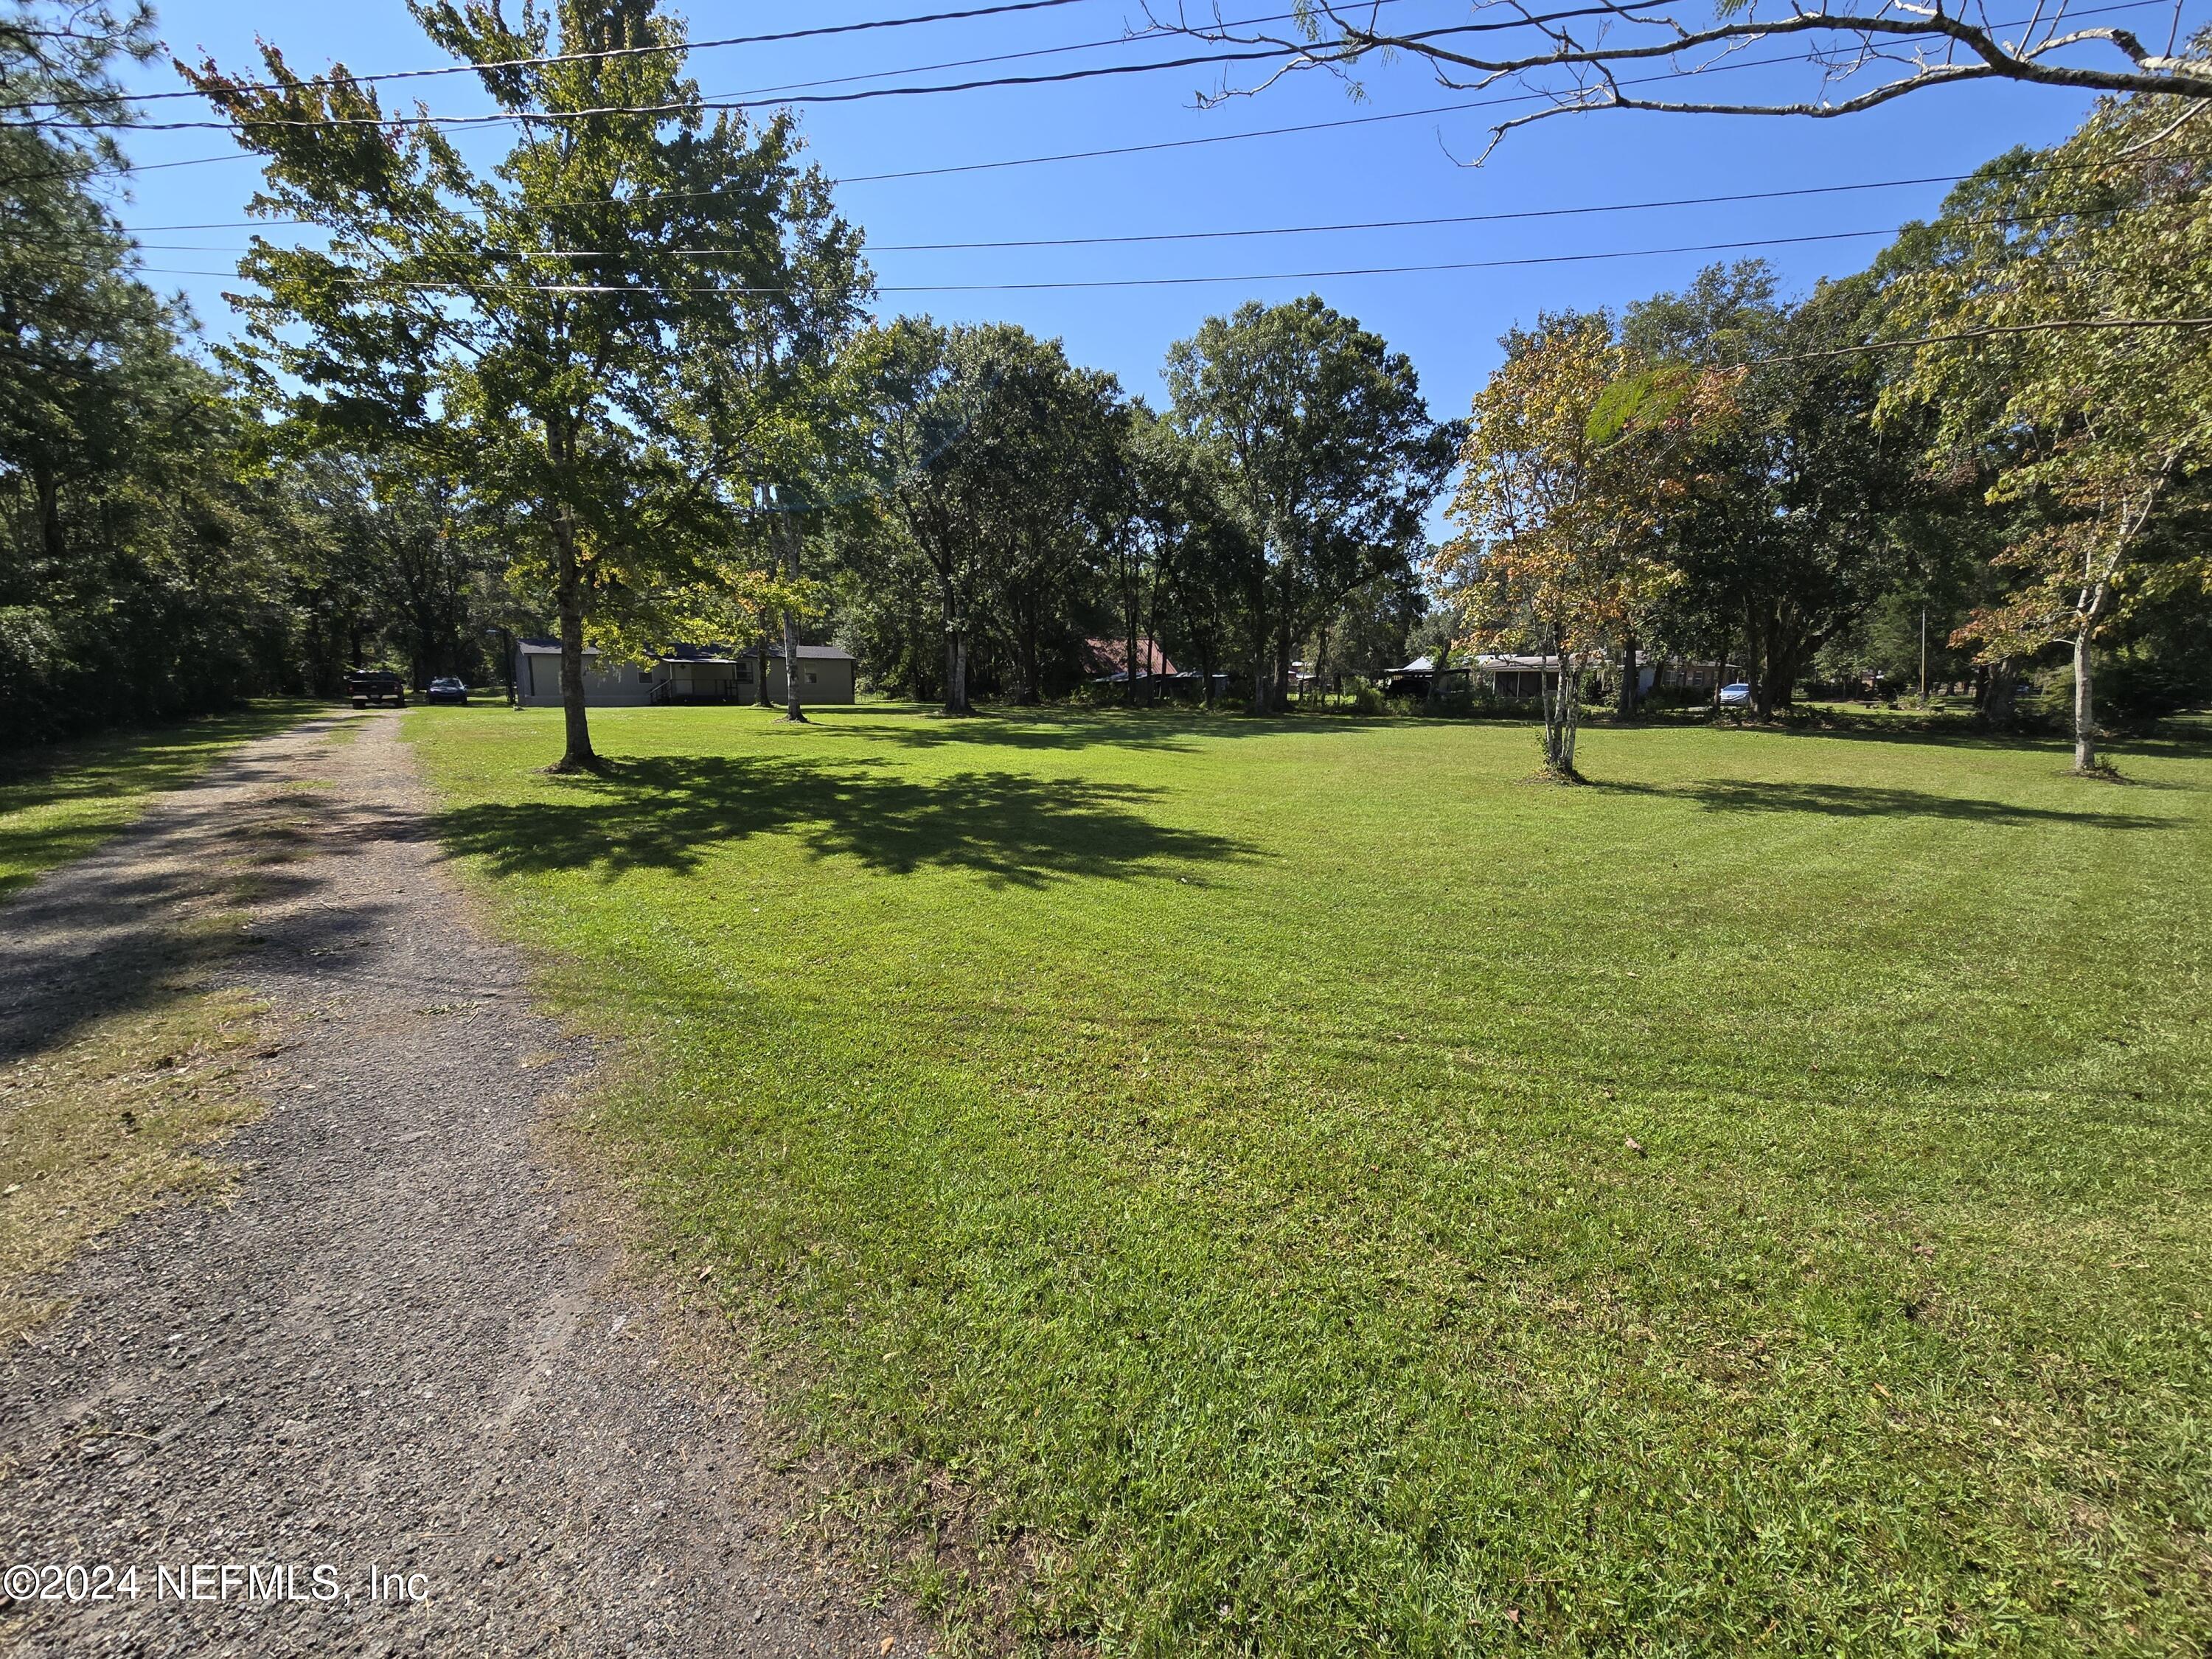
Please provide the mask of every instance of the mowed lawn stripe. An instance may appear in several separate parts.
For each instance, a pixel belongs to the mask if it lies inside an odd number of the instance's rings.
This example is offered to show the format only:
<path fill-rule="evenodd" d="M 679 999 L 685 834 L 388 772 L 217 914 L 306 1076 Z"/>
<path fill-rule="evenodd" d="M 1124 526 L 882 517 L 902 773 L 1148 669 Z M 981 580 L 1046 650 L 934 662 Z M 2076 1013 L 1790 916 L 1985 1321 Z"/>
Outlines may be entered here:
<path fill-rule="evenodd" d="M 2212 1062 L 2201 916 L 2212 856 L 2212 758 L 2182 748 L 2127 756 L 2128 787 L 2072 781 L 2051 746 L 1675 729 L 1589 733 L 1588 790 L 1535 786 L 1526 727 L 1048 713 L 957 722 L 864 707 L 794 731 L 750 710 L 641 709 L 594 716 L 609 779 L 547 778 L 550 714 L 425 709 L 410 726 L 448 802 L 441 827 L 574 1011 L 635 1040 L 646 1064 L 597 1118 L 671 1238 L 721 1263 L 724 1293 L 801 1361 L 797 1408 L 829 1440 L 945 1472 L 1025 1573 L 1024 1626 L 1127 1651 L 1449 1652 L 1534 1641 L 1568 1650 L 2172 1650 L 2210 1621 Z"/>

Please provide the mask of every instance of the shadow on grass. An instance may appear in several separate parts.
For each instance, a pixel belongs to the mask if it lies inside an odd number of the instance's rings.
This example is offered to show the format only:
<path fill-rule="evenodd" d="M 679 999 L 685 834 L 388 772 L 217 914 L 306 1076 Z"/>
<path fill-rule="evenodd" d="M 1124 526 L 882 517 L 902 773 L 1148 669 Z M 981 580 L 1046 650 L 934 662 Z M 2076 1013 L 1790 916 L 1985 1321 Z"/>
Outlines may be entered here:
<path fill-rule="evenodd" d="M 2003 825 L 2069 824 L 2124 831 L 2172 829 L 2172 820 L 2109 811 L 2030 807 L 1975 798 L 1946 795 L 1896 787 L 1818 782 L 1777 782 L 1723 779 L 1668 786 L 1598 781 L 1589 786 L 1599 792 L 1686 801 L 1717 811 L 1745 813 L 1813 814 L 1842 817 L 1923 817 Z"/>
<path fill-rule="evenodd" d="M 64 1047 L 87 1027 L 112 1017 L 155 1016 L 205 989 L 213 974 L 248 951 L 267 951 L 266 972 L 313 977 L 336 952 L 353 951 L 377 933 L 391 907 L 387 898 L 358 899 L 330 884 L 330 869 L 308 861 L 325 848 L 404 837 L 421 828 L 410 816 L 341 811 L 320 790 L 281 787 L 295 782 L 300 757 L 249 753 L 232 758 L 216 776 L 221 790 L 182 789 L 158 811 L 119 833 L 112 820 L 98 838 L 116 837 L 109 853 L 76 864 L 14 896 L 0 913 L 0 1066 Z M 240 800 L 236 789 L 264 786 L 270 791 Z"/>
<path fill-rule="evenodd" d="M 153 730 L 124 732 L 49 747 L 0 753 L 0 897 L 27 885 L 42 871 L 82 857 L 113 834 L 137 801 L 182 787 L 201 775 L 228 747 L 285 729 L 322 710 L 319 705 L 286 701 L 258 705 L 237 713 Z"/>
<path fill-rule="evenodd" d="M 605 775 L 562 780 L 562 799 L 453 807 L 438 815 L 434 832 L 452 853 L 481 859 L 502 876 L 592 870 L 611 879 L 633 871 L 690 872 L 714 848 L 770 832 L 797 837 L 816 858 L 850 856 L 872 869 L 899 875 L 928 868 L 966 871 L 998 885 L 1038 887 L 1059 879 L 1131 877 L 1177 864 L 1233 862 L 1250 850 L 1230 838 L 1160 823 L 1141 811 L 1163 791 L 978 770 L 928 781 L 901 776 L 879 762 L 827 763 L 769 757 L 684 757 L 617 761 Z"/>
<path fill-rule="evenodd" d="M 968 717 L 947 716 L 928 705 L 863 705 L 808 708 L 810 722 L 827 732 L 915 749 L 933 749 L 960 744 L 1037 751 L 1066 751 L 1097 747 L 1120 747 L 1153 752 L 1191 752 L 1196 738 L 1224 739 L 1302 732 L 1362 731 L 1390 725 L 1391 721 L 1339 714 L 1290 714 L 1255 717 L 1228 708 L 1210 712 L 1189 707 L 1078 708 L 1058 706 L 988 705 Z M 850 716 L 902 716 L 898 725 L 847 723 Z"/>
<path fill-rule="evenodd" d="M 2032 725 L 2019 730 L 1996 729 L 1961 714 L 1866 714 L 1847 709 L 1823 712 L 1816 718 L 1760 723 L 1747 720 L 1715 722 L 1705 710 L 1682 718 L 1648 717 L 1638 724 L 1653 726 L 1697 726 L 1717 732 L 1735 731 L 1791 738 L 1987 750 L 2041 751 L 2070 761 L 2072 738 L 2052 724 Z M 2122 759 L 2130 756 L 2202 757 L 2212 744 L 2212 732 L 2200 737 L 2186 726 L 2168 720 L 2152 731 L 2107 735 L 2100 746 Z"/>

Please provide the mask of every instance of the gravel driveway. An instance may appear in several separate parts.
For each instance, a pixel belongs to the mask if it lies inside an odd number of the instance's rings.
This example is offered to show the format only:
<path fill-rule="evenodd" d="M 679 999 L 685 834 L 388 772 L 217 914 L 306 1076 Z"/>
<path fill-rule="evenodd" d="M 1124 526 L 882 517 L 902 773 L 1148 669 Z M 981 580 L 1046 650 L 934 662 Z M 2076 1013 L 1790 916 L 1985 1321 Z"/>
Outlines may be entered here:
<path fill-rule="evenodd" d="M 485 936 L 424 831 L 425 794 L 389 714 L 329 718 L 252 744 L 87 860 L 52 873 L 0 910 L 0 1061 L 41 1051 L 93 1010 L 127 1003 L 165 952 L 164 920 L 212 866 L 236 854 L 240 817 L 279 799 L 297 843 L 289 861 L 272 865 L 241 951 L 213 970 L 270 1004 L 272 1039 L 250 1086 L 270 1108 L 224 1149 L 242 1171 L 228 1202 L 159 1209 L 124 1225 L 40 1289 L 75 1304 L 0 1362 L 0 1562 L 137 1568 L 137 1595 L 95 1606 L 0 1602 L 0 1644 L 18 1654 L 404 1654 L 876 1655 L 922 1650 L 911 1622 L 866 1607 L 836 1564 L 782 1540 L 784 1513 L 763 1479 L 744 1398 L 677 1358 L 669 1316 L 635 1285 L 532 1135 L 554 1097 L 590 1065 L 586 1047 L 530 1012 L 515 956 Z"/>

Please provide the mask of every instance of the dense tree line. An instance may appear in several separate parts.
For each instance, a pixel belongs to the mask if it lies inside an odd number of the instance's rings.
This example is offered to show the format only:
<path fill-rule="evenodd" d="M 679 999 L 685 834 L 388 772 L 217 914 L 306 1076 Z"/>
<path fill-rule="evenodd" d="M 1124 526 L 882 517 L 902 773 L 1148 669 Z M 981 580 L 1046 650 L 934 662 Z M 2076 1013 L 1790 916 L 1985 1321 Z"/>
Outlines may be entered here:
<path fill-rule="evenodd" d="M 878 688 L 966 712 L 981 697 L 1030 704 L 1164 655 L 1254 713 L 1285 708 L 1306 671 L 1376 672 L 1418 649 L 1536 648 L 1607 682 L 1632 716 L 1637 662 L 1663 654 L 1743 666 L 1764 717 L 1814 686 L 1965 678 L 2001 723 L 2023 678 L 2062 675 L 2075 690 L 2081 764 L 2093 767 L 2099 723 L 2212 696 L 2203 481 L 2212 406 L 2204 331 L 2159 321 L 2212 316 L 2203 185 L 2212 143 L 2173 98 L 2116 100 L 2057 149 L 2001 157 L 1860 275 L 1790 298 L 1754 260 L 1611 312 L 1547 315 L 1504 337 L 1505 361 L 1465 422 L 1436 418 L 1405 356 L 1316 297 L 1210 318 L 1167 353 L 1158 409 L 1016 325 L 869 319 L 873 279 L 790 119 L 706 110 L 684 71 L 680 25 L 649 0 L 570 0 L 524 15 L 413 0 L 417 21 L 516 121 L 498 167 L 471 167 L 434 127 L 398 121 L 343 71 L 303 80 L 270 48 L 248 75 L 209 63 L 186 72 L 264 160 L 262 209 L 322 233 L 301 246 L 255 241 L 238 341 L 206 350 L 181 307 L 149 288 L 107 204 L 114 149 L 54 113 L 121 119 L 112 66 L 152 48 L 145 15 L 15 2 L 0 27 L 0 70 L 18 94 L 0 133 L 0 688 L 9 742 L 279 691 L 332 692 L 350 665 L 490 678 L 520 631 L 552 633 L 562 646 L 567 766 L 594 764 L 580 672 L 587 647 L 639 657 L 672 642 L 845 641 Z M 1547 758 L 1570 769 L 1579 696 L 1547 710 Z M 1423 526 L 1455 471 L 1454 534 L 1431 549 Z M 1158 680 L 1124 673 L 1111 695 L 1150 697 Z"/>
<path fill-rule="evenodd" d="M 326 447 L 283 451 L 263 402 L 198 346 L 193 319 L 137 275 L 136 250 L 109 206 L 117 150 L 54 116 L 118 118 L 113 65 L 151 51 L 150 18 L 142 11 L 16 5 L 0 21 L 0 74 L 16 106 L 0 118 L 0 743 L 16 744 L 114 724 L 204 713 L 258 693 L 333 693 L 349 666 L 392 660 L 420 678 L 483 667 L 483 619 L 495 610 L 459 487 Z"/>
<path fill-rule="evenodd" d="M 1869 270 L 1788 301 L 1759 261 L 1707 270 L 1686 288 L 1609 313 L 1551 316 L 1504 339 L 1507 362 L 1478 400 L 1456 509 L 1461 531 L 1431 566 L 1472 639 L 1607 659 L 1622 685 L 1639 646 L 1744 666 L 1758 714 L 1772 717 L 1807 687 L 1916 680 L 1923 647 L 1931 679 L 1974 681 L 1985 719 L 2009 725 L 2022 678 L 2039 673 L 2066 691 L 2079 770 L 2096 769 L 2102 725 L 2212 700 L 2212 560 L 2203 523 L 2212 453 L 2212 219 L 2204 198 L 2212 148 L 2191 107 L 2145 97 L 2105 106 L 2064 145 L 2001 157 L 1955 191 L 1936 221 L 1909 228 Z M 1547 759 L 1571 770 L 1571 748 L 1547 739 Z"/>
<path fill-rule="evenodd" d="M 1239 703 L 1260 713 L 1283 707 L 1292 692 L 1294 660 L 1345 615 L 1417 614 L 1412 595 L 1425 514 L 1452 463 L 1457 428 L 1431 418 L 1409 361 L 1352 319 L 1310 298 L 1210 319 L 1168 356 L 1169 408 L 1160 413 L 1125 395 L 1111 377 L 1069 365 L 1061 349 L 1011 325 L 949 329 L 908 321 L 885 331 L 879 428 L 890 435 L 883 488 L 848 542 L 850 615 L 871 659 L 912 696 L 941 695 L 948 709 L 966 710 L 977 681 L 1026 703 L 1098 672 L 1087 641 L 1117 640 L 1121 663 L 1149 663 L 1156 648 L 1194 670 L 1210 702 L 1218 675 L 1236 674 Z M 1121 683 L 1125 697 L 1148 694 L 1133 674 Z M 922 641 L 941 626 L 942 656 Z"/>

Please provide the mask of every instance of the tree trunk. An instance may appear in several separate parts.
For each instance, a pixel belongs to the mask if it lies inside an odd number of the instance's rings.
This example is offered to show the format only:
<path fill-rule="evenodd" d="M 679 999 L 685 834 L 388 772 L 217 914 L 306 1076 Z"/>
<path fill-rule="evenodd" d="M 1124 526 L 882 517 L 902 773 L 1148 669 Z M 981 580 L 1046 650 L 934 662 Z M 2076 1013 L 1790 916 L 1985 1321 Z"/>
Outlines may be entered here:
<path fill-rule="evenodd" d="M 1251 646 L 1252 654 L 1253 696 L 1249 712 L 1255 716 L 1268 714 L 1269 668 L 1267 659 L 1267 627 L 1258 592 L 1253 594 L 1253 610 Z"/>
<path fill-rule="evenodd" d="M 1985 666 L 1978 703 L 1982 722 L 1997 730 L 2008 730 L 2014 724 L 2018 670 L 2014 659 L 2007 657 Z"/>
<path fill-rule="evenodd" d="M 2074 700 L 2075 772 L 2091 773 L 2099 770 L 2094 697 L 2093 621 L 2085 617 L 2078 627 L 2074 641 L 2075 696 Z"/>
<path fill-rule="evenodd" d="M 553 527 L 556 552 L 556 596 L 561 643 L 561 684 L 566 748 L 554 769 L 557 773 L 598 769 L 599 763 L 592 746 L 588 728 L 584 678 L 583 582 L 578 559 L 573 518 L 565 504 L 556 509 Z"/>
<path fill-rule="evenodd" d="M 967 688 L 967 659 L 963 618 L 959 614 L 957 597 L 949 582 L 942 588 L 942 605 L 946 633 L 946 685 L 945 713 L 965 715 L 971 713 Z"/>
<path fill-rule="evenodd" d="M 1639 671 L 1638 659 L 1638 642 L 1633 632 L 1628 632 L 1624 636 L 1620 683 L 1617 704 L 1617 716 L 1623 720 L 1633 720 L 1638 714 Z"/>
<path fill-rule="evenodd" d="M 764 629 L 759 635 L 756 651 L 757 659 L 754 702 L 757 707 L 764 709 L 773 705 L 769 685 L 771 637 Z"/>
<path fill-rule="evenodd" d="M 1558 775 L 1562 770 L 1564 748 L 1564 726 L 1561 700 L 1557 678 L 1543 673 L 1540 660 L 1538 673 L 1541 706 L 1544 720 L 1543 755 L 1545 770 Z"/>
<path fill-rule="evenodd" d="M 58 580 L 66 562 L 66 538 L 58 502 L 58 486 L 53 468 L 41 459 L 32 465 L 37 500 L 41 544 L 46 558 L 55 568 L 49 573 L 49 580 Z"/>
<path fill-rule="evenodd" d="M 1771 690 L 1770 670 L 1771 632 L 1765 625 L 1768 620 L 1754 608 L 1747 611 L 1747 657 L 1751 678 L 1753 712 L 1762 721 L 1769 718 L 1771 711 Z"/>
<path fill-rule="evenodd" d="M 792 723 L 807 723 L 802 707 L 799 618 L 794 610 L 787 607 L 783 615 L 784 658 L 787 678 L 787 705 L 784 720 Z M 782 544 L 786 575 L 795 588 L 800 575 L 800 529 L 795 519 L 787 513 L 775 515 L 776 532 Z"/>
<path fill-rule="evenodd" d="M 1125 625 L 1125 705 L 1133 708 L 1137 702 L 1139 601 L 1133 581 L 1125 591 L 1124 622 Z"/>
<path fill-rule="evenodd" d="M 1576 742 L 1578 732 L 1579 694 L 1578 665 L 1573 663 L 1562 653 L 1557 696 L 1560 723 L 1558 769 L 1562 776 L 1576 776 Z"/>
<path fill-rule="evenodd" d="M 1023 682 L 1018 701 L 1024 706 L 1036 706 L 1042 704 L 1041 643 L 1041 605 L 1032 602 L 1028 606 L 1019 626 L 1018 636 L 1018 667 Z"/>

